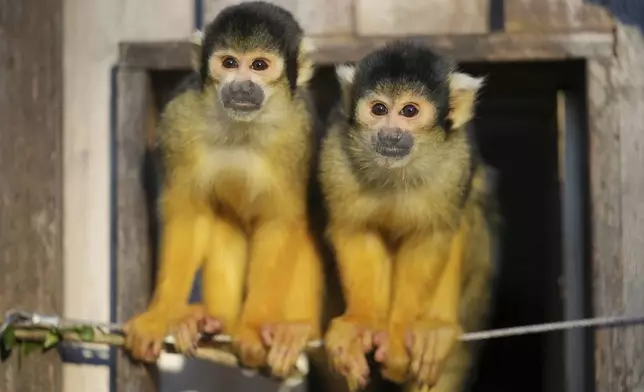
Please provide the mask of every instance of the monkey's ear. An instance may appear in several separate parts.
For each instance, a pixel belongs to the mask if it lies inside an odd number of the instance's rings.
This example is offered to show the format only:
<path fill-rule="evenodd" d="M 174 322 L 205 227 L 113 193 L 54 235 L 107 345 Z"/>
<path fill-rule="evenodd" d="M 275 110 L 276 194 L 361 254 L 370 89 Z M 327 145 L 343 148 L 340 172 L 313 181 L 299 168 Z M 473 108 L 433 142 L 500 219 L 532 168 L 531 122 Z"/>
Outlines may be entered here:
<path fill-rule="evenodd" d="M 345 64 L 336 66 L 336 73 L 340 85 L 342 105 L 347 110 L 349 110 L 349 101 L 351 89 L 354 81 L 356 70 L 355 66 Z"/>
<path fill-rule="evenodd" d="M 477 78 L 465 73 L 456 72 L 452 72 L 449 77 L 450 99 L 450 113 L 448 117 L 451 121 L 453 129 L 458 129 L 472 119 L 474 111 L 474 107 L 478 93 L 484 82 L 484 77 Z"/>
<path fill-rule="evenodd" d="M 198 30 L 192 33 L 189 40 L 191 46 L 190 50 L 191 62 L 192 69 L 198 72 L 200 68 L 201 56 L 201 52 L 204 35 L 202 31 Z"/>
<path fill-rule="evenodd" d="M 303 37 L 301 41 L 298 56 L 298 65 L 299 63 L 298 76 L 295 84 L 299 87 L 306 85 L 310 81 L 313 76 L 315 68 L 315 65 L 311 54 L 315 51 L 315 47 L 312 40 L 307 37 Z"/>

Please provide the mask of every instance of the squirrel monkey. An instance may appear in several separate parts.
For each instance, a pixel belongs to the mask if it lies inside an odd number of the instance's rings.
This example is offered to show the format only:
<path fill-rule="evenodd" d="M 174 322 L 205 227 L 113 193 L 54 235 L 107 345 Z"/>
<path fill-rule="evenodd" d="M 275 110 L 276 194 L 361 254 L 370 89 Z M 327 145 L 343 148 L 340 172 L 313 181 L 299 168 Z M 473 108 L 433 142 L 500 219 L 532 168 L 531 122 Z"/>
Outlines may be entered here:
<path fill-rule="evenodd" d="M 309 100 L 307 84 L 313 73 L 313 63 L 309 55 L 312 49 L 295 19 L 283 8 L 264 2 L 247 2 L 225 8 L 205 29 L 199 48 L 199 87 L 186 89 L 168 104 L 160 121 L 159 143 L 166 178 L 160 196 L 160 214 L 163 226 L 160 255 L 160 270 L 153 299 L 147 310 L 127 324 L 127 344 L 135 358 L 152 361 L 159 355 L 162 338 L 173 332 L 179 351 L 190 352 L 204 319 L 215 318 L 208 331 L 231 334 L 241 362 L 248 367 L 269 366 L 276 377 L 287 375 L 309 339 L 320 338 L 320 312 L 323 283 L 321 261 L 308 227 L 307 208 L 307 187 L 311 177 L 312 143 L 317 118 Z M 194 277 L 200 267 L 203 272 L 203 303 L 189 306 L 187 302 Z"/>
<path fill-rule="evenodd" d="M 354 67 L 338 67 L 338 75 L 343 85 L 343 112 L 331 125 L 321 147 L 320 179 L 329 217 L 327 234 L 334 250 L 346 305 L 344 313 L 332 320 L 325 337 L 325 345 L 333 367 L 354 387 L 365 387 L 369 371 L 365 353 L 374 349 L 374 359 L 381 364 L 381 376 L 406 387 L 443 392 L 459 392 L 472 363 L 473 350 L 469 343 L 456 343 L 462 332 L 482 329 L 487 319 L 492 280 L 491 235 L 488 218 L 492 199 L 488 197 L 486 172 L 476 153 L 474 143 L 467 131 L 467 125 L 473 116 L 476 97 L 483 80 L 457 71 L 454 64 L 426 47 L 411 41 L 395 41 L 369 54 Z"/>

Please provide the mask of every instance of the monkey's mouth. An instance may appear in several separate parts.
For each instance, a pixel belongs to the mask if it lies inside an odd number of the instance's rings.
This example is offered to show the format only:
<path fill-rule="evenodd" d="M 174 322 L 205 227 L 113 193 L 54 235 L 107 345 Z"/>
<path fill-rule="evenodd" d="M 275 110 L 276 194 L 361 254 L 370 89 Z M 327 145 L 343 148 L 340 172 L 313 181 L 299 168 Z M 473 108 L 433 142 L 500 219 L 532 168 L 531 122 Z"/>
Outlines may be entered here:
<path fill-rule="evenodd" d="M 398 158 L 398 159 L 406 157 L 410 152 L 412 148 L 402 147 L 391 146 L 375 145 L 375 149 L 378 154 L 388 158 Z"/>
<path fill-rule="evenodd" d="M 236 111 L 249 112 L 258 110 L 262 105 L 254 101 L 238 100 L 228 100 L 224 105 L 227 109 L 231 109 Z"/>

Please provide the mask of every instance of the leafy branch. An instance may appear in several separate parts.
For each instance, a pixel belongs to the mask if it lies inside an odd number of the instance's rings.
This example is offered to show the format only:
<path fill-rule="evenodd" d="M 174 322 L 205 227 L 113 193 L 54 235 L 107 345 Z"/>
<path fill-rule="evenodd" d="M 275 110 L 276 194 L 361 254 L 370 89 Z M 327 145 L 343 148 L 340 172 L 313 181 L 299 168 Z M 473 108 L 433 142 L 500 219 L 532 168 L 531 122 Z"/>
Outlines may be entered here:
<path fill-rule="evenodd" d="M 122 334 L 112 333 L 107 333 L 96 327 L 85 325 L 63 328 L 34 326 L 9 325 L 2 335 L 0 343 L 0 359 L 4 361 L 9 358 L 13 351 L 17 351 L 18 357 L 18 366 L 21 366 L 23 358 L 39 349 L 44 352 L 56 347 L 62 341 L 103 344 L 120 347 L 124 346 L 125 338 Z M 235 354 L 231 352 L 229 344 L 211 341 L 206 341 L 199 344 L 192 357 L 231 367 L 239 367 L 239 363 Z M 300 365 L 289 378 L 302 378 L 306 372 L 306 364 L 303 369 Z M 176 352 L 174 345 L 166 343 L 165 348 L 167 352 Z"/>

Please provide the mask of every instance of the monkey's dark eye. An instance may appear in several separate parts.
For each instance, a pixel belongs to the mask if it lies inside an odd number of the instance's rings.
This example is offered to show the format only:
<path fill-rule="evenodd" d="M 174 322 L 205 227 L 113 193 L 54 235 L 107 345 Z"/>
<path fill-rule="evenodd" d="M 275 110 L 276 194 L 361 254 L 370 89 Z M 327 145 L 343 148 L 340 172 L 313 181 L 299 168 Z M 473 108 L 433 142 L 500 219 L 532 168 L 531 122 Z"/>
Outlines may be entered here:
<path fill-rule="evenodd" d="M 256 71 L 260 71 L 264 70 L 268 68 L 268 64 L 265 60 L 261 59 L 255 59 L 251 65 L 251 68 Z"/>
<path fill-rule="evenodd" d="M 404 116 L 409 118 L 413 117 L 417 115 L 419 111 L 417 107 L 415 105 L 409 104 L 408 104 L 401 109 L 400 114 Z"/>
<path fill-rule="evenodd" d="M 380 103 L 377 103 L 373 105 L 371 109 L 371 113 L 377 116 L 381 116 L 386 115 L 388 111 L 386 106 L 384 104 Z"/>
<path fill-rule="evenodd" d="M 229 69 L 236 68 L 238 67 L 238 63 L 237 60 L 232 57 L 227 57 L 223 59 L 222 64 L 223 67 Z"/>

